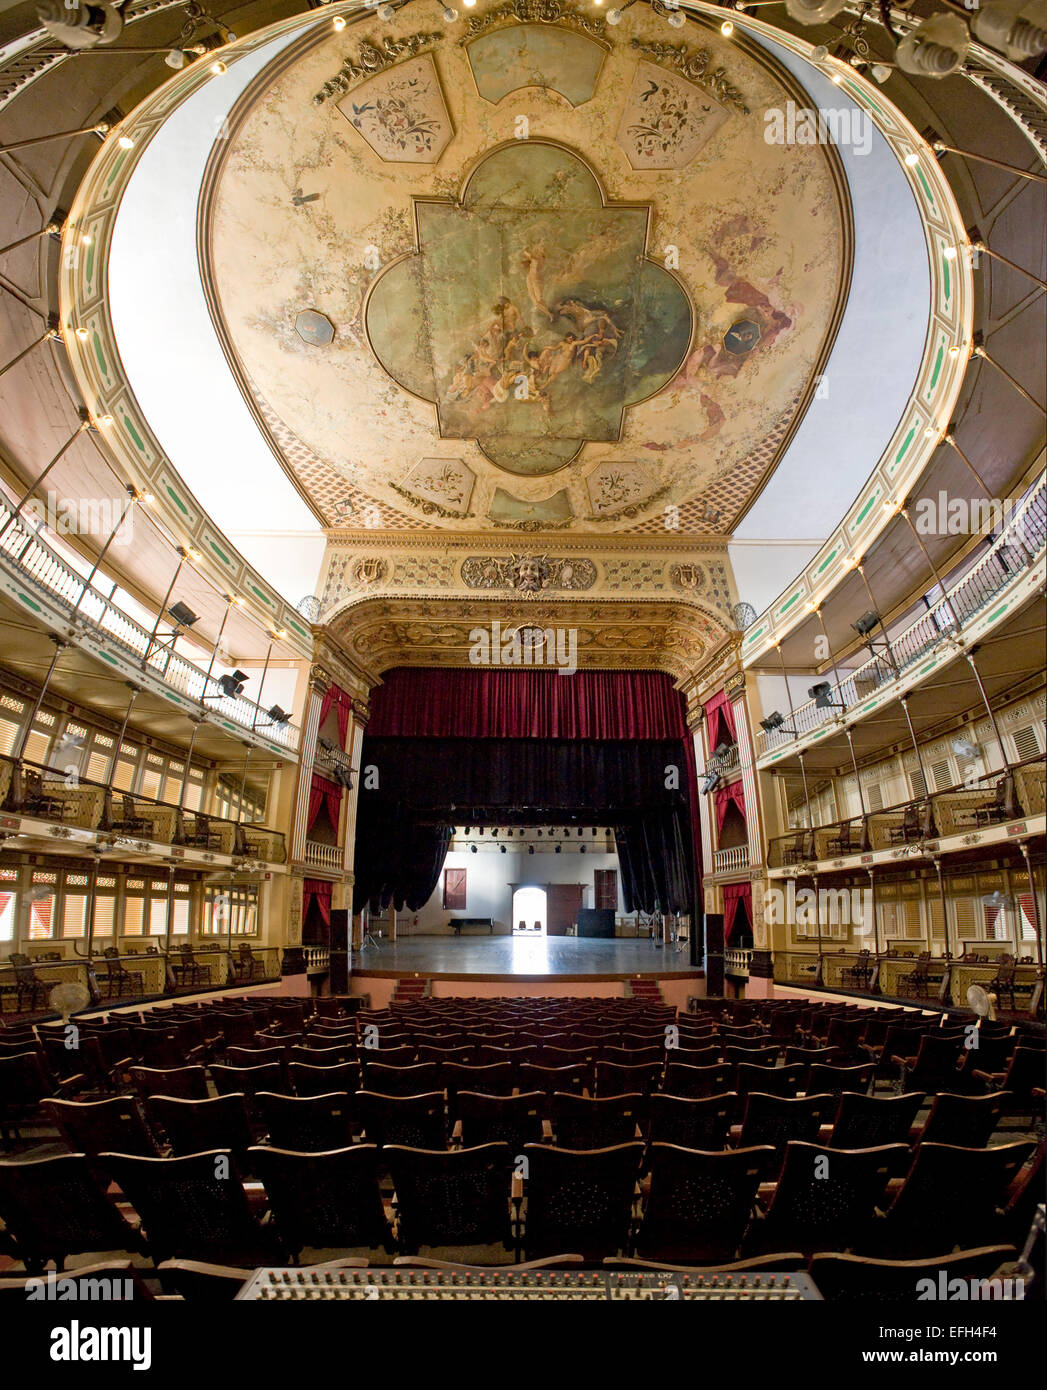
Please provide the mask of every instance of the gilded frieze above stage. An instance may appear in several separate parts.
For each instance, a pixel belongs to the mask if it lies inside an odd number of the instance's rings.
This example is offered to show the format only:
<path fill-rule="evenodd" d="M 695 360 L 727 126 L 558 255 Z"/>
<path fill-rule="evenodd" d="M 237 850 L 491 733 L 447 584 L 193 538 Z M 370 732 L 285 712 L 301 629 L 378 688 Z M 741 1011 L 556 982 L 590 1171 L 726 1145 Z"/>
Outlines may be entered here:
<path fill-rule="evenodd" d="M 809 100 L 793 77 L 752 40 L 691 23 L 686 44 L 675 44 L 647 6 L 629 7 L 611 29 L 597 10 L 560 0 L 512 0 L 483 6 L 443 32 L 421 30 L 411 6 L 386 23 L 366 13 L 338 31 L 320 28 L 290 47 L 246 89 L 217 142 L 200 201 L 201 266 L 213 320 L 243 395 L 276 454 L 329 524 L 449 534 L 501 534 L 503 556 L 534 554 L 533 535 L 725 537 L 770 475 L 810 402 L 832 345 L 851 278 L 850 202 L 834 147 L 768 144 L 761 112 Z M 405 562 L 392 555 L 346 580 L 345 592 L 411 583 Z M 685 595 L 699 588 L 679 555 L 680 574 L 647 577 L 648 592 Z"/>

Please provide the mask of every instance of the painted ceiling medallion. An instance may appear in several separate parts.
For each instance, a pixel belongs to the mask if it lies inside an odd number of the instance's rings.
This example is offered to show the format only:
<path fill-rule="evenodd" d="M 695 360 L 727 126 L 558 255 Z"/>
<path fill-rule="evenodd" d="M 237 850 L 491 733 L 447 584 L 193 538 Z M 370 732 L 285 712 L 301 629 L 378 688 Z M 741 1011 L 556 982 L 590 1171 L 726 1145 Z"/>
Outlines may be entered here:
<path fill-rule="evenodd" d="M 495 105 L 511 92 L 529 88 L 544 88 L 554 91 L 576 108 L 593 97 L 609 45 L 584 33 L 550 24 L 517 24 L 500 28 L 463 40 L 478 95 Z"/>
<path fill-rule="evenodd" d="M 493 7 L 480 16 L 470 16 L 467 21 L 467 37 L 463 42 L 496 24 L 511 21 L 522 23 L 534 22 L 545 24 L 567 23 L 575 26 L 590 34 L 601 36 L 605 32 L 606 20 L 586 14 L 563 0 L 508 0 L 501 5 Z"/>
<path fill-rule="evenodd" d="M 317 310 L 307 309 L 298 313 L 295 319 L 295 329 L 299 336 L 307 343 L 314 346 L 328 346 L 333 341 L 335 334 L 334 324 L 323 314 Z"/>
<path fill-rule="evenodd" d="M 314 105 L 321 105 L 330 98 L 344 94 L 355 82 L 379 72 L 406 57 L 412 57 L 422 49 L 441 41 L 444 36 L 441 31 L 410 34 L 398 39 L 386 37 L 377 44 L 370 40 L 362 40 L 356 60 L 347 54 L 337 73 L 323 85 L 313 98 Z"/>
<path fill-rule="evenodd" d="M 535 477 L 554 472 L 574 458 L 586 441 L 617 441 L 626 408 L 655 396 L 675 377 L 691 344 L 693 314 L 688 297 L 674 274 L 645 257 L 650 206 L 607 204 L 594 174 L 576 154 L 550 143 L 522 140 L 499 148 L 482 160 L 466 183 L 461 200 L 414 199 L 418 252 L 394 263 L 374 282 L 365 310 L 366 334 L 381 365 L 403 388 L 436 405 L 441 438 L 474 439 L 489 459 L 508 472 Z"/>

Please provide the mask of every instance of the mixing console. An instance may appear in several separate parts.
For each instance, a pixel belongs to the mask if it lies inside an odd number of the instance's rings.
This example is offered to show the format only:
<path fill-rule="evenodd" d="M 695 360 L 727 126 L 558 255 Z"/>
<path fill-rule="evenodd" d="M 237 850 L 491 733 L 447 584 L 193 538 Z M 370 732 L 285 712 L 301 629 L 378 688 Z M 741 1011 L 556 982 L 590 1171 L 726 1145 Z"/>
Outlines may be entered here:
<path fill-rule="evenodd" d="M 315 1268 L 265 1268 L 257 1270 L 237 1297 L 249 1301 L 432 1300 L 540 1300 L 544 1299 L 633 1300 L 726 1300 L 793 1301 L 821 1299 L 807 1275 L 764 1270 L 729 1274 L 678 1273 L 647 1271 L 616 1272 L 581 1268 L 525 1272 L 503 1269 L 440 1270 L 399 1268 L 347 1269 Z"/>

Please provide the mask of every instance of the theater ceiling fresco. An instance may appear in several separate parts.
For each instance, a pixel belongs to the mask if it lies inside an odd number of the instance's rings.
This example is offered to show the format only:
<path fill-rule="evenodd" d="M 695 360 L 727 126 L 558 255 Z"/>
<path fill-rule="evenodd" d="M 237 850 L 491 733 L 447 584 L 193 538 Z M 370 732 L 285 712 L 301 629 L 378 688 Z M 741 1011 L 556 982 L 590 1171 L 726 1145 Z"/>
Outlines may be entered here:
<path fill-rule="evenodd" d="M 678 514 L 688 531 L 725 535 L 765 482 L 813 395 L 845 303 L 850 273 L 850 206 L 833 148 L 767 144 L 763 112 L 805 98 L 793 79 L 758 47 L 691 25 L 687 43 L 671 43 L 646 8 L 608 29 L 597 15 L 548 3 L 539 8 L 519 0 L 441 32 L 419 33 L 409 11 L 386 26 L 366 19 L 297 46 L 255 80 L 216 145 L 200 208 L 202 266 L 212 314 L 241 388 L 284 465 L 330 525 L 629 534 Z"/>

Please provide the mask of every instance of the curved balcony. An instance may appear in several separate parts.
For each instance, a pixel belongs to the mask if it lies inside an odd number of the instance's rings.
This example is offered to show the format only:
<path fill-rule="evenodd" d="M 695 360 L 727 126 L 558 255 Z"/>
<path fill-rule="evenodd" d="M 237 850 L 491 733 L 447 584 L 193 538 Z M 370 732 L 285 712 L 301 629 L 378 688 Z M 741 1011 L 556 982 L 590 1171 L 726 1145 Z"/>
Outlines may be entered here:
<path fill-rule="evenodd" d="M 1047 478 L 1041 477 L 1000 536 L 941 597 L 936 604 L 896 635 L 891 635 L 889 649 L 879 651 L 836 683 L 829 683 L 829 692 L 819 700 L 812 699 L 789 712 L 790 727 L 757 731 L 756 752 L 759 760 L 798 744 L 845 715 L 855 720 L 883 703 L 876 699 L 863 711 L 861 707 L 871 696 L 892 684 L 913 685 L 916 664 L 944 640 L 957 637 L 975 619 L 985 614 L 987 607 L 1015 581 L 1030 574 L 1042 560 L 1047 543 Z"/>
<path fill-rule="evenodd" d="M 1047 780 L 1047 761 L 1042 757 L 1017 764 L 1005 772 L 990 773 L 973 784 L 963 784 L 871 813 L 773 838 L 768 846 L 768 869 L 779 870 L 814 863 L 826 865 L 857 855 L 870 856 L 883 852 L 905 855 L 921 852 L 925 842 L 970 835 L 1046 814 L 1045 787 Z"/>
<path fill-rule="evenodd" d="M 299 731 L 289 723 L 273 724 L 265 711 L 248 698 L 226 696 L 217 679 L 157 641 L 155 635 L 123 611 L 96 588 L 87 584 L 1 496 L 0 501 L 0 569 L 5 587 L 22 608 L 28 607 L 46 621 L 43 607 L 34 600 L 40 597 L 69 635 L 101 638 L 109 649 L 116 648 L 136 675 L 151 677 L 164 689 L 177 692 L 204 714 L 248 732 L 258 740 L 285 750 L 297 750 Z"/>

